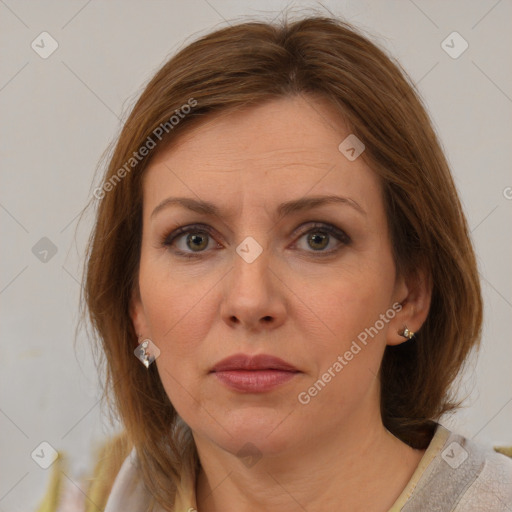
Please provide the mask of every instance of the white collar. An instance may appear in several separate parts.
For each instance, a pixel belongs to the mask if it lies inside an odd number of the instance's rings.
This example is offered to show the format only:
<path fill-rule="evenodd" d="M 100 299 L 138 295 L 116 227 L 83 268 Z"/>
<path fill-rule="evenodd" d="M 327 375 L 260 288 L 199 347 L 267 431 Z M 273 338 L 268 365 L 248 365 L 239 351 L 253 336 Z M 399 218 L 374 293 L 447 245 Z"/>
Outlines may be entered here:
<path fill-rule="evenodd" d="M 137 454 L 134 446 L 130 453 L 125 459 L 113 484 L 104 512 L 140 512 L 146 509 L 151 497 L 144 485 L 137 471 Z M 196 510 L 195 491 L 195 477 L 189 475 L 178 489 L 176 495 L 173 512 L 191 512 Z M 165 512 L 158 504 L 154 512 Z"/>

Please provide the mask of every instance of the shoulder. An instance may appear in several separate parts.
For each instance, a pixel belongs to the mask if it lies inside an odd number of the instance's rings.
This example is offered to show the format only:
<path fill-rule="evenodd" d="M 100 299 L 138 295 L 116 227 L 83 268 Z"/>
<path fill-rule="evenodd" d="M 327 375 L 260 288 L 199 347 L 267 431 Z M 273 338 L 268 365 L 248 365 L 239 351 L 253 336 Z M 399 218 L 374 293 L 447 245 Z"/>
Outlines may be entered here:
<path fill-rule="evenodd" d="M 458 434 L 452 433 L 451 442 L 459 444 L 468 454 L 466 460 L 468 461 L 467 480 L 468 487 L 461 496 L 457 511 L 474 510 L 480 510 L 507 511 L 512 509 L 512 459 L 503 453 L 499 452 L 492 448 L 470 440 Z M 462 468 L 465 461 L 459 466 Z"/>
<path fill-rule="evenodd" d="M 107 501 L 112 487 L 117 476 L 125 460 L 132 451 L 132 447 L 125 432 L 121 433 L 103 443 L 99 450 L 94 469 L 92 475 L 89 479 L 90 499 L 102 508 Z"/>
<path fill-rule="evenodd" d="M 453 432 L 440 425 L 435 433 L 445 441 L 440 443 L 432 460 L 424 471 L 410 499 L 402 510 L 408 512 L 423 510 L 427 507 L 433 507 L 441 512 L 498 511 L 509 511 L 512 507 L 512 459 L 503 453 Z"/>
<path fill-rule="evenodd" d="M 57 460 L 52 466 L 52 471 L 49 484 L 46 492 L 36 512 L 89 512 L 98 508 L 103 510 L 109 497 L 111 489 L 123 463 L 132 449 L 125 432 L 121 432 L 100 444 L 94 451 L 95 466 L 88 475 L 79 479 L 75 478 L 71 480 L 67 474 L 67 458 L 63 452 L 59 452 Z"/>

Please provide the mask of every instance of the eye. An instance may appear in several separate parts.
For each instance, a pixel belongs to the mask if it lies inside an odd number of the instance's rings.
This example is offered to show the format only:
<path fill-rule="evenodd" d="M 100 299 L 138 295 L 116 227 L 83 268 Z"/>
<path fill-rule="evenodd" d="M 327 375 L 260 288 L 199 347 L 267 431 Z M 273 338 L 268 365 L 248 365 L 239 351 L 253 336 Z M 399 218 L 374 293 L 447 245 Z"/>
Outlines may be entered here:
<path fill-rule="evenodd" d="M 212 239 L 211 228 L 206 225 L 192 225 L 178 228 L 162 240 L 162 244 L 165 246 L 177 246 L 174 250 L 175 253 L 181 256 L 188 257 L 193 257 L 200 256 L 211 244 Z M 217 244 L 217 249 L 221 246 Z"/>
<path fill-rule="evenodd" d="M 302 245 L 298 243 L 304 239 L 306 245 L 299 248 L 308 252 L 316 252 L 326 254 L 330 254 L 339 250 L 340 246 L 351 244 L 351 239 L 341 230 L 333 225 L 322 223 L 313 223 L 313 226 L 309 225 L 310 229 L 301 235 L 296 245 Z M 338 242 L 332 249 L 324 250 L 332 244 L 333 238 Z"/>
<path fill-rule="evenodd" d="M 188 258 L 201 257 L 204 253 L 208 253 L 207 249 L 212 248 L 213 235 L 210 226 L 202 224 L 185 226 L 180 227 L 162 239 L 162 245 L 168 247 L 173 247 L 173 252 L 179 256 Z M 316 252 L 319 256 L 324 255 L 329 255 L 339 250 L 341 246 L 350 244 L 352 239 L 342 230 L 330 224 L 319 222 L 313 222 L 306 225 L 310 229 L 300 235 L 294 246 L 299 245 L 301 240 L 305 239 L 306 245 L 298 248 L 307 252 Z M 332 248 L 324 250 L 332 244 L 334 238 L 338 243 Z M 295 235 L 299 229 L 303 231 L 304 225 L 293 231 Z M 218 249 L 222 247 L 218 242 L 214 248 Z"/>

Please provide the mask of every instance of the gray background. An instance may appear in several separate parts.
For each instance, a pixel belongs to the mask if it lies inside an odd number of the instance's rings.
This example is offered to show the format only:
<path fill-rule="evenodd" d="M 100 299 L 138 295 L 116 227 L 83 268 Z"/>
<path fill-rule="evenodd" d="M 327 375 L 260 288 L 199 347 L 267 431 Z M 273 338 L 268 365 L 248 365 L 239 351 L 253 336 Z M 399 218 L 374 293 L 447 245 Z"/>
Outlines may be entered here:
<path fill-rule="evenodd" d="M 84 221 L 75 235 L 78 214 L 91 195 L 93 175 L 102 155 L 146 83 L 172 53 L 202 34 L 248 16 L 272 20 L 285 6 L 295 6 L 294 13 L 328 12 L 315 2 L 199 0 L 183 1 L 0 1 L 1 74 L 0 81 L 2 184 L 0 191 L 2 262 L 0 277 L 1 324 L 2 328 L 0 418 L 1 439 L 0 512 L 33 510 L 46 487 L 51 469 L 43 470 L 31 459 L 31 453 L 43 440 L 72 457 L 67 475 L 74 480 L 91 464 L 91 448 L 113 433 L 100 409 L 100 389 L 87 338 L 83 333 L 74 341 L 84 244 L 91 220 Z M 398 59 L 419 87 L 446 152 L 464 205 L 478 257 L 485 304 L 483 347 L 478 361 L 471 361 L 462 378 L 462 390 L 471 395 L 464 409 L 442 423 L 464 435 L 487 444 L 512 444 L 512 346 L 510 334 L 512 308 L 511 225 L 512 210 L 511 139 L 512 128 L 511 1 L 373 1 L 323 1 L 325 7 L 363 29 Z M 440 45 L 451 32 L 458 31 L 470 46 L 457 60 L 449 56 Z M 60 46 L 51 56 L 44 60 L 30 46 L 43 30 L 49 32 Z M 45 256 L 32 248 L 46 236 L 58 250 Z"/>

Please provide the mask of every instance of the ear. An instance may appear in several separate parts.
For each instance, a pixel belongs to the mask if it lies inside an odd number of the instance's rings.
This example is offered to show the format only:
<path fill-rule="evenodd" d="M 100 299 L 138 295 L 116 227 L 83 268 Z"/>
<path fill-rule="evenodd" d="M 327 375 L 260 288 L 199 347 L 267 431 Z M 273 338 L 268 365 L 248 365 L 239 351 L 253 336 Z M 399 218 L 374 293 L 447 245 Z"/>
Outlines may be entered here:
<path fill-rule="evenodd" d="M 147 337 L 151 337 L 143 304 L 140 295 L 140 291 L 137 283 L 132 292 L 129 310 L 130 315 L 135 332 L 138 336 Z"/>
<path fill-rule="evenodd" d="M 394 308 L 397 312 L 395 316 L 389 323 L 389 328 L 387 334 L 387 345 L 398 345 L 409 340 L 401 335 L 405 327 L 414 332 L 418 332 L 426 319 L 430 308 L 432 293 L 432 284 L 431 277 L 425 269 L 420 269 L 406 277 L 402 276 L 398 276 L 395 288 L 395 302 L 401 304 L 401 309 Z"/>

